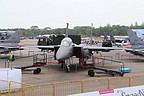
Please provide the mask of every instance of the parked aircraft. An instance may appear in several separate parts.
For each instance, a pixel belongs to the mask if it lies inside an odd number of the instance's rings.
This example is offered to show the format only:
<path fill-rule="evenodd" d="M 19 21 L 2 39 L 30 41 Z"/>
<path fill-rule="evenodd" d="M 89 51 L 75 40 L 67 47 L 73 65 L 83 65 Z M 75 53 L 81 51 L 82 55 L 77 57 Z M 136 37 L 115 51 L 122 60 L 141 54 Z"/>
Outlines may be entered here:
<path fill-rule="evenodd" d="M 72 39 L 68 37 L 68 24 L 67 22 L 66 34 L 65 38 L 63 38 L 60 45 L 54 46 L 37 46 L 43 48 L 54 49 L 54 55 L 55 59 L 59 61 L 59 62 L 63 67 L 63 65 L 66 67 L 64 67 L 68 73 L 70 70 L 70 66 L 69 68 L 71 57 L 74 56 L 77 58 L 79 58 L 79 63 L 82 64 L 86 64 L 86 60 L 87 60 L 94 54 L 91 52 L 95 51 L 99 51 L 110 52 L 108 51 L 118 49 L 119 51 L 119 48 L 105 47 L 99 47 L 82 44 L 76 45 L 78 44 L 73 43 Z"/>
<path fill-rule="evenodd" d="M 105 33 L 104 36 L 100 36 L 103 37 L 105 41 L 111 41 L 113 45 L 120 47 L 124 47 L 125 46 L 130 45 L 129 39 L 128 36 L 113 36 L 112 34 L 109 36 L 108 37 Z"/>
<path fill-rule="evenodd" d="M 121 47 L 125 46 L 130 45 L 129 38 L 125 36 L 124 37 L 122 36 L 115 36 L 115 37 L 112 35 L 110 35 L 110 39 L 113 43 L 115 45 L 119 47 Z"/>
<path fill-rule="evenodd" d="M 133 30 L 128 30 L 127 32 L 130 40 L 131 48 L 127 49 L 125 49 L 127 53 L 128 52 L 129 52 L 135 55 L 144 56 L 144 46 L 143 35 L 142 37 L 143 34 L 140 35 L 142 36 L 137 37 L 139 36 L 137 35 L 140 33 L 136 32 L 141 29 L 135 30 L 137 29 Z M 141 31 L 143 31 L 144 34 L 144 31 L 142 28 Z"/>
<path fill-rule="evenodd" d="M 0 40 L 8 39 L 14 32 L 15 34 L 15 31 L 0 31 Z"/>
<path fill-rule="evenodd" d="M 22 49 L 19 44 L 20 42 L 20 37 L 21 37 L 23 33 L 22 30 L 17 30 L 16 32 L 11 35 L 8 39 L 4 39 L 0 40 L 0 54 L 6 54 L 10 52 L 10 51 L 21 50 Z"/>

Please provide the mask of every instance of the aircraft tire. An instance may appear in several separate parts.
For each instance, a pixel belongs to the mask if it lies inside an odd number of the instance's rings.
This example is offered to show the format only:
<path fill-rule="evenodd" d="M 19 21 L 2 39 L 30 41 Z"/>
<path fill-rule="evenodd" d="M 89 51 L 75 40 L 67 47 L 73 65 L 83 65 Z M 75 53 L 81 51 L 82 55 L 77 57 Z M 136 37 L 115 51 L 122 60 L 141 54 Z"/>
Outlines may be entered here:
<path fill-rule="evenodd" d="M 123 77 L 124 75 L 124 73 L 120 73 L 120 76 Z"/>
<path fill-rule="evenodd" d="M 92 77 L 95 75 L 94 70 L 88 70 L 88 74 L 91 78 Z"/>
<path fill-rule="evenodd" d="M 114 72 L 109 73 L 112 75 L 110 76 L 115 76 Z"/>
<path fill-rule="evenodd" d="M 64 66 L 64 64 L 61 64 L 60 67 L 63 68 Z"/>
<path fill-rule="evenodd" d="M 70 68 L 68 67 L 66 67 L 66 72 L 69 73 L 70 72 Z"/>
<path fill-rule="evenodd" d="M 39 74 L 41 72 L 41 68 L 38 68 L 34 70 L 33 73 L 34 74 Z"/>

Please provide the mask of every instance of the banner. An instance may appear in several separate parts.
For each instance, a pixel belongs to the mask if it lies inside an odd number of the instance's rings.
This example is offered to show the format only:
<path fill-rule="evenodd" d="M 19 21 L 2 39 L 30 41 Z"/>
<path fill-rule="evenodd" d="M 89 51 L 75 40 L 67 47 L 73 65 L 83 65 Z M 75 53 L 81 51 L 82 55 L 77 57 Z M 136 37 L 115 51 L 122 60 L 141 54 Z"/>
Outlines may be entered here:
<path fill-rule="evenodd" d="M 68 96 L 144 96 L 144 85 L 140 86 L 136 86 L 130 87 L 120 88 L 114 89 L 104 90 L 91 92 L 78 94 L 70 95 Z"/>

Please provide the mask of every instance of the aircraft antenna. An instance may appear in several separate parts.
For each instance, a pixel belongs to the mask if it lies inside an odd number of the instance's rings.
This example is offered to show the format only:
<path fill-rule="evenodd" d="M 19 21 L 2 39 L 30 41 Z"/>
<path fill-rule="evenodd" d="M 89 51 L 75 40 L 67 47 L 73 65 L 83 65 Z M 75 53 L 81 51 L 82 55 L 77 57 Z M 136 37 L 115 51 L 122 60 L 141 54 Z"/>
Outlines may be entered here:
<path fill-rule="evenodd" d="M 92 35 L 93 27 L 93 23 L 91 23 L 91 32 L 90 37 L 91 41 L 90 39 L 90 44 L 92 47 L 92 41 L 93 43 L 92 39 Z"/>
<path fill-rule="evenodd" d="M 69 23 L 67 23 L 66 32 L 65 36 L 68 37 L 68 31 Z"/>

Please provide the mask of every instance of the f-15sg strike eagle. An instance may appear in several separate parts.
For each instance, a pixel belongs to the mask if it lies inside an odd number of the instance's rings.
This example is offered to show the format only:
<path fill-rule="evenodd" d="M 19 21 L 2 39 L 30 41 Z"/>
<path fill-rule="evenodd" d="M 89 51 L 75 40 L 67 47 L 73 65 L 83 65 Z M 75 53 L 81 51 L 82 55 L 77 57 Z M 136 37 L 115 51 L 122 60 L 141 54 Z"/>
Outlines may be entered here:
<path fill-rule="evenodd" d="M 52 45 L 46 46 L 37 46 L 40 48 L 46 48 L 52 50 L 50 49 L 54 50 L 54 56 L 57 61 L 63 66 L 66 66 L 64 67 L 66 71 L 67 72 L 71 71 L 70 70 L 69 64 L 70 65 L 68 62 L 64 62 L 67 60 L 69 61 L 72 56 L 76 56 L 74 57 L 79 58 L 79 63 L 80 61 L 82 65 L 83 64 L 86 63 L 86 59 L 87 60 L 94 54 L 91 52 L 96 51 L 102 51 L 109 52 L 111 50 L 120 50 L 121 48 L 104 47 L 99 47 L 81 44 L 77 45 L 78 44 L 73 43 L 72 39 L 68 37 L 68 26 L 69 24 L 67 23 L 66 33 L 65 38 L 63 38 L 60 45 L 54 45 L 50 46 Z"/>

